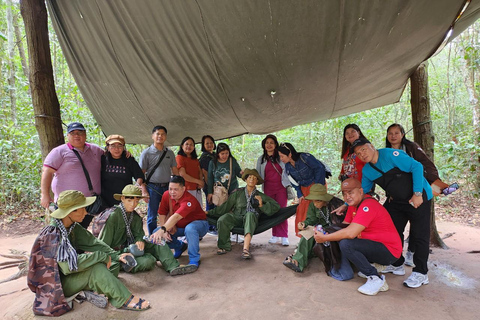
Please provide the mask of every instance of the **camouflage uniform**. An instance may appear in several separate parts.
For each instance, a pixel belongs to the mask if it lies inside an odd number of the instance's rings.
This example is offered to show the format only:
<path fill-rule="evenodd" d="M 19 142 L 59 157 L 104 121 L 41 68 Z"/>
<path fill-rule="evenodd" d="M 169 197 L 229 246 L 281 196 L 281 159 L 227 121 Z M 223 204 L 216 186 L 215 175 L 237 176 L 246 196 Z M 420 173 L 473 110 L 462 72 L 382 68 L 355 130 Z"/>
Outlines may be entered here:
<path fill-rule="evenodd" d="M 132 294 L 117 277 L 120 267 L 119 260 L 119 254 L 102 242 L 97 239 L 80 225 L 76 224 L 69 236 L 70 243 L 77 251 L 81 250 L 89 253 L 78 254 L 78 270 L 70 271 L 67 261 L 60 262 L 56 260 L 60 236 L 60 232 L 56 226 L 56 221 L 52 220 L 51 225 L 44 228 L 35 242 L 32 250 L 27 281 L 30 288 L 36 295 L 33 308 L 35 314 L 53 315 L 57 316 L 69 311 L 64 300 L 64 296 L 71 296 L 83 290 L 90 290 L 107 295 L 113 306 L 120 308 Z M 105 266 L 111 256 L 112 262 L 109 271 Z M 50 311 L 46 312 L 45 309 L 54 309 Z"/>
<path fill-rule="evenodd" d="M 129 252 L 127 240 L 127 235 L 125 222 L 123 218 L 121 209 L 118 206 L 109 216 L 99 236 L 100 239 L 119 253 Z M 168 272 L 179 266 L 179 262 L 174 257 L 172 252 L 168 246 L 161 246 L 145 242 L 144 255 L 136 257 L 137 266 L 129 272 L 135 273 L 141 271 L 147 271 L 154 268 L 157 260 L 161 262 L 164 269 Z M 143 229 L 143 222 L 141 217 L 134 211 L 131 213 L 127 213 L 127 219 L 130 219 L 130 215 L 134 214 L 130 227 L 133 237 L 135 242 L 139 241 L 143 241 L 143 237 L 145 233 Z"/>

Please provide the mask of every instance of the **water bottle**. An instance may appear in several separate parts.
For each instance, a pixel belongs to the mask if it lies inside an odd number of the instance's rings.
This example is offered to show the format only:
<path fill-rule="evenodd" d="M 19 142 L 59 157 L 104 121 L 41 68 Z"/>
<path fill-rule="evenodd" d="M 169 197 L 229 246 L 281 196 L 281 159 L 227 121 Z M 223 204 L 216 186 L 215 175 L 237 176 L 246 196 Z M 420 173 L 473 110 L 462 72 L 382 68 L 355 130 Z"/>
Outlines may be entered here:
<path fill-rule="evenodd" d="M 149 237 L 145 235 L 143 238 L 143 240 L 149 243 L 151 243 L 162 246 L 165 246 L 166 242 L 164 238 L 161 239 L 160 243 L 156 243 L 151 241 Z"/>
<path fill-rule="evenodd" d="M 316 225 L 318 226 L 316 228 L 318 232 L 323 232 L 321 233 L 326 234 L 326 232 L 323 228 L 322 225 Z M 329 247 L 330 246 L 330 242 L 328 241 L 327 241 L 322 244 L 326 247 Z"/>

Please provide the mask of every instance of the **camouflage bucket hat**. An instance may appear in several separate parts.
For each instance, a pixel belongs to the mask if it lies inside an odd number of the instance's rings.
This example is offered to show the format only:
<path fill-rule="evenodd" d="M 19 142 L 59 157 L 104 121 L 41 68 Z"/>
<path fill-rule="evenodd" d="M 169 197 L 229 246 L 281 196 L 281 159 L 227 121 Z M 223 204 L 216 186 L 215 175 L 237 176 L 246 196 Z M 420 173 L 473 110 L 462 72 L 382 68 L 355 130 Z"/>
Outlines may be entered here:
<path fill-rule="evenodd" d="M 305 199 L 310 200 L 319 200 L 327 202 L 329 202 L 333 197 L 334 196 L 327 193 L 327 189 L 324 185 L 320 184 L 314 184 L 310 189 L 309 195 L 305 197 Z"/>
<path fill-rule="evenodd" d="M 114 194 L 114 196 L 113 196 L 115 200 L 121 200 L 122 195 L 123 196 L 130 197 L 147 198 L 149 196 L 143 196 L 142 193 L 141 189 L 137 186 L 132 184 L 125 186 L 121 194 Z"/>
<path fill-rule="evenodd" d="M 86 207 L 94 203 L 96 199 L 96 196 L 90 197 L 85 197 L 82 192 L 75 190 L 68 190 L 61 192 L 57 200 L 58 209 L 51 213 L 51 217 L 59 219 L 65 218 L 71 212 L 80 208 Z"/>

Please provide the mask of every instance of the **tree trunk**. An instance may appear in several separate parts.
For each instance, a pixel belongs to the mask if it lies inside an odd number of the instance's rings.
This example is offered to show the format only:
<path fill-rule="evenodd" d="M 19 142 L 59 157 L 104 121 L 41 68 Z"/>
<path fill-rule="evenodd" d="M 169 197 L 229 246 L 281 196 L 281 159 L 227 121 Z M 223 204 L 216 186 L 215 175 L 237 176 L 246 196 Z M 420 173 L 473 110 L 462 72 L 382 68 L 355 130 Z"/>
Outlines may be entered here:
<path fill-rule="evenodd" d="M 13 21 L 12 4 L 12 0 L 7 0 L 6 5 L 7 30 L 8 48 L 8 54 L 9 58 L 8 65 L 9 70 L 8 77 L 8 83 L 9 87 L 8 89 L 10 101 L 10 113 L 11 119 L 16 127 L 17 123 L 16 101 L 15 82 L 15 45 L 14 32 Z"/>
<path fill-rule="evenodd" d="M 20 5 L 21 12 L 24 22 L 29 58 L 29 63 L 30 75 L 29 79 L 33 106 L 35 117 L 35 124 L 39 137 L 43 160 L 51 149 L 64 143 L 64 139 L 58 98 L 55 89 L 49 44 L 48 29 L 48 20 L 47 11 L 44 0 L 21 0 Z"/>
<path fill-rule="evenodd" d="M 29 72 L 26 60 L 25 52 L 23 44 L 23 41 L 20 29 L 18 23 L 18 14 L 14 14 L 13 17 L 13 23 L 15 34 L 16 42 L 21 60 L 21 63 L 24 75 L 26 79 L 29 79 Z"/>
<path fill-rule="evenodd" d="M 427 63 L 425 62 L 420 65 L 410 78 L 411 84 L 411 99 L 412 121 L 414 135 L 414 139 L 423 149 L 429 158 L 434 162 L 434 138 L 430 116 L 430 108 L 428 88 L 428 80 Z M 430 242 L 432 246 L 439 247 L 446 249 L 448 248 L 439 235 L 436 226 L 434 204 L 434 200 L 432 197 L 431 206 Z"/>

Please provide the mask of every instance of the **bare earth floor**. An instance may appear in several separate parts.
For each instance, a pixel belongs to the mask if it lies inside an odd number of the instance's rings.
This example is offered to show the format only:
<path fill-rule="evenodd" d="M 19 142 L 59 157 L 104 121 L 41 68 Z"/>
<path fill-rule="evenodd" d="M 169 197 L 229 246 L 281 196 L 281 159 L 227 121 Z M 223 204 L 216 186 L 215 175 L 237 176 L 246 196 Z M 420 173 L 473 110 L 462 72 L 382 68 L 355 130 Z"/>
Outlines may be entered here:
<path fill-rule="evenodd" d="M 208 235 L 201 241 L 202 263 L 198 272 L 186 276 L 171 277 L 161 268 L 135 275 L 121 273 L 120 278 L 129 288 L 151 302 L 152 308 L 144 312 L 138 312 L 118 310 L 110 305 L 107 309 L 100 309 L 88 303 L 75 304 L 74 310 L 64 315 L 62 319 L 274 319 L 303 319 L 327 317 L 342 319 L 478 319 L 480 290 L 480 253 L 467 253 L 473 250 L 480 251 L 480 228 L 440 221 L 436 224 L 441 235 L 455 233 L 445 240 L 450 250 L 433 249 L 430 257 L 429 274 L 430 284 L 417 289 L 403 287 L 402 282 L 412 271 L 408 266 L 406 276 L 386 275 L 390 290 L 372 297 L 360 294 L 356 289 L 366 281 L 358 277 L 346 282 L 336 281 L 325 274 L 323 266 L 316 257 L 302 274 L 295 273 L 281 265 L 284 258 L 294 250 L 297 239 L 291 235 L 289 248 L 267 243 L 271 235 L 270 231 L 254 236 L 252 249 L 253 259 L 247 262 L 241 259 L 241 244 L 233 245 L 233 251 L 223 256 L 216 256 L 216 238 Z M 0 319 L 35 319 L 31 309 L 34 296 L 26 287 L 26 277 L 0 284 Z M 0 238 L 0 253 L 8 253 L 10 249 L 25 250 L 29 251 L 36 235 Z M 17 271 L 13 268 L 0 271 L 0 279 L 4 279 Z M 188 264 L 188 257 L 182 256 L 179 262 Z M 289 218 L 289 226 L 292 231 L 294 218 Z"/>

